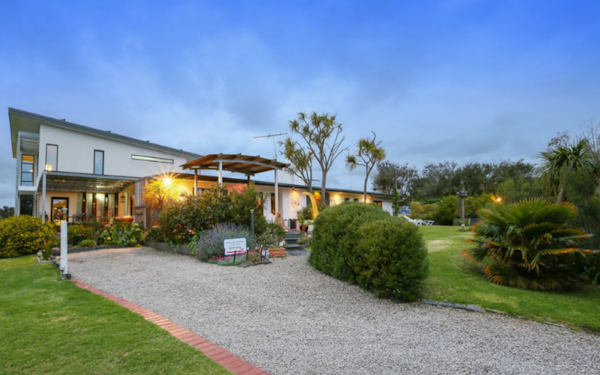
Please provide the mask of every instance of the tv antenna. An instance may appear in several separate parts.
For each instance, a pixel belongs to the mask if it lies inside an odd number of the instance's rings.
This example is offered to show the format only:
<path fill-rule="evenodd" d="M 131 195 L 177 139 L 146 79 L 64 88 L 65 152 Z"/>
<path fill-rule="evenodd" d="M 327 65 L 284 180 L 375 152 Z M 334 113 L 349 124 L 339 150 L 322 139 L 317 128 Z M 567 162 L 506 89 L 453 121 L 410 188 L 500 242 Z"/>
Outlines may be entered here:
<path fill-rule="evenodd" d="M 253 138 L 255 139 L 260 138 L 272 138 L 274 150 L 274 160 L 277 160 L 277 155 L 275 137 L 276 137 L 284 135 L 287 135 L 287 133 L 283 133 L 271 134 L 269 132 L 269 134 L 261 136 L 257 136 Z"/>

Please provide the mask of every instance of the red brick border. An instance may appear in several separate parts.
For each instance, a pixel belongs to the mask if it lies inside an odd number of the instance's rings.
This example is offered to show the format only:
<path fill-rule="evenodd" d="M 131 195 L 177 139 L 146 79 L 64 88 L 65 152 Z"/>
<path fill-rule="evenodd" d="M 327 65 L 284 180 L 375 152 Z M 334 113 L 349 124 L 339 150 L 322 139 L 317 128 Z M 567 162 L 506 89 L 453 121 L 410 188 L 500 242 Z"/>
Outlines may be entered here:
<path fill-rule="evenodd" d="M 271 374 L 247 362 L 215 344 L 165 318 L 151 311 L 136 304 L 97 289 L 78 280 L 74 280 L 75 284 L 81 288 L 111 300 L 137 314 L 164 329 L 176 338 L 190 345 L 204 353 L 208 357 L 235 374 L 240 375 L 271 375 Z"/>

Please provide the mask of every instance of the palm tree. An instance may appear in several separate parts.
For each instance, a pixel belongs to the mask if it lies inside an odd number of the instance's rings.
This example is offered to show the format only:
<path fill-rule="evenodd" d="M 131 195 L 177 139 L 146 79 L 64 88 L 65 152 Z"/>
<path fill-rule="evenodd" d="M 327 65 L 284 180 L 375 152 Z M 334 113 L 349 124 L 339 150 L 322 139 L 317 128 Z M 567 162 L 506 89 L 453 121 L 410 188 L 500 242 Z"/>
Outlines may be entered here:
<path fill-rule="evenodd" d="M 566 201 L 566 185 L 569 172 L 576 172 L 585 167 L 592 167 L 594 171 L 597 169 L 593 160 L 588 140 L 583 138 L 578 141 L 570 145 L 559 145 L 545 152 L 542 152 L 540 156 L 540 166 L 539 171 L 541 175 L 543 184 L 550 195 L 557 195 L 557 204 Z"/>
<path fill-rule="evenodd" d="M 558 290 L 573 286 L 585 281 L 579 273 L 570 267 L 574 256 L 586 256 L 599 251 L 582 249 L 577 246 L 580 240 L 591 237 L 582 230 L 570 228 L 566 225 L 575 219 L 578 213 L 577 208 L 569 202 L 555 204 L 543 198 L 532 198 L 508 205 L 498 205 L 484 212 L 484 220 L 473 227 L 475 238 L 468 241 L 475 244 L 474 248 L 463 250 L 462 255 L 481 265 L 485 277 L 494 283 L 518 288 L 536 290 Z"/>
<path fill-rule="evenodd" d="M 360 139 L 358 143 L 357 155 L 348 155 L 346 159 L 346 163 L 350 170 L 354 170 L 358 166 L 365 166 L 366 174 L 364 185 L 364 194 L 363 201 L 367 203 L 367 186 L 370 173 L 376 165 L 385 159 L 386 155 L 386 151 L 380 146 L 381 142 L 376 143 L 376 135 L 373 131 L 374 137 L 373 139 L 365 138 Z"/>

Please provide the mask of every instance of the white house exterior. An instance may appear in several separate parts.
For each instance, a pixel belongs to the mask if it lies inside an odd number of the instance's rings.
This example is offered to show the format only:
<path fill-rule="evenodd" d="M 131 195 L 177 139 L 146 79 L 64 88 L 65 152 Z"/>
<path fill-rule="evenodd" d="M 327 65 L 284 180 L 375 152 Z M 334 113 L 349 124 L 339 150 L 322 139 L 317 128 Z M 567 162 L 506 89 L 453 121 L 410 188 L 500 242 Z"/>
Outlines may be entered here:
<path fill-rule="evenodd" d="M 132 216 L 136 221 L 145 222 L 147 215 L 142 198 L 144 186 L 149 180 L 168 175 L 174 176 L 173 184 L 181 193 L 194 194 L 194 180 L 198 192 L 217 183 L 217 177 L 203 175 L 197 176 L 183 169 L 183 165 L 201 157 L 200 155 L 105 131 L 16 109 L 8 108 L 13 156 L 16 160 L 15 213 L 39 216 L 51 221 L 68 220 L 73 222 L 110 217 Z M 274 196 L 278 196 L 277 206 L 284 220 L 296 218 L 298 210 L 307 205 L 307 197 L 301 195 L 306 187 L 286 183 L 284 172 L 278 174 L 279 194 L 275 194 L 274 183 L 255 181 L 255 187 L 266 195 L 264 214 L 267 220 L 274 220 Z M 328 200 L 331 205 L 339 204 L 346 200 L 362 200 L 362 192 L 344 190 L 328 189 Z M 390 196 L 385 194 L 370 193 L 371 200 L 379 203 L 386 210 L 391 212 Z M 248 180 L 230 178 L 225 180 L 229 189 L 236 189 L 246 184 Z"/>

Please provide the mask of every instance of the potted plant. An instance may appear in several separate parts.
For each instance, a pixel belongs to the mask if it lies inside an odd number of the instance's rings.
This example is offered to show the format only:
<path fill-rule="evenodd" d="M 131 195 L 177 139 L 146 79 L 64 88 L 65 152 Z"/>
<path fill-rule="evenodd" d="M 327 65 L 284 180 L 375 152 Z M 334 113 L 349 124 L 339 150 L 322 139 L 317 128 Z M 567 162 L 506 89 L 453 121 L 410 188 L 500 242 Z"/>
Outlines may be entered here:
<path fill-rule="evenodd" d="M 271 258 L 276 257 L 282 257 L 286 256 L 285 248 L 281 245 L 285 242 L 285 230 L 280 226 L 276 224 L 267 224 L 267 228 L 263 233 L 259 235 L 257 239 L 261 247 L 267 247 L 269 250 L 269 255 Z"/>

